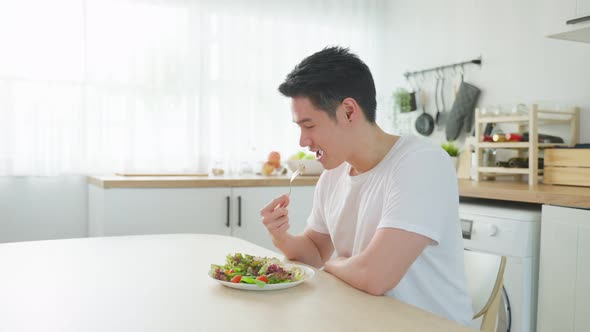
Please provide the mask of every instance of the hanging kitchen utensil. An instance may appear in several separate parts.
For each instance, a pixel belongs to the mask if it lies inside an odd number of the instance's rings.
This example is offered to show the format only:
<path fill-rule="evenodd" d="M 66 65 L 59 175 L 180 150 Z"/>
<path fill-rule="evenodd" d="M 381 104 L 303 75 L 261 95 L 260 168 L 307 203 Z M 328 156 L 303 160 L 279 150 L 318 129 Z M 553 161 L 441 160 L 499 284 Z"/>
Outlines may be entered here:
<path fill-rule="evenodd" d="M 448 141 L 453 141 L 458 138 L 464 125 L 467 132 L 470 132 L 473 120 L 473 116 L 476 103 L 480 93 L 480 89 L 466 82 L 462 81 L 459 90 L 452 106 L 450 114 L 447 121 L 446 130 L 446 137 Z"/>
<path fill-rule="evenodd" d="M 422 135 L 427 136 L 431 135 L 434 129 L 434 120 L 432 116 L 426 112 L 425 106 L 426 102 L 426 97 L 424 92 L 422 90 L 421 97 L 421 102 L 423 113 L 416 119 L 415 126 L 416 130 Z"/>
<path fill-rule="evenodd" d="M 447 120 L 448 115 L 446 111 L 446 106 L 444 96 L 444 85 L 445 79 L 444 70 L 441 70 L 440 85 L 439 83 L 440 97 L 439 97 L 441 104 L 441 112 L 437 113 L 437 117 L 435 119 L 435 123 L 437 127 L 437 130 L 441 131 L 445 125 Z"/>
<path fill-rule="evenodd" d="M 443 70 L 443 75 L 440 82 L 440 102 L 442 107 L 442 111 L 440 113 L 440 117 L 437 122 L 436 124 L 438 125 L 439 130 L 442 130 L 447 123 L 447 118 L 449 117 L 449 113 L 447 110 L 447 105 L 445 102 L 445 77 L 444 72 Z"/>
<path fill-rule="evenodd" d="M 435 124 L 436 124 L 438 117 L 439 119 L 440 112 L 438 100 L 439 91 L 438 93 L 440 82 L 440 77 L 438 69 L 437 69 L 435 73 L 435 78 L 436 80 L 434 94 L 435 99 L 435 103 L 436 113 L 434 118 Z"/>
<path fill-rule="evenodd" d="M 454 64 L 453 69 L 453 76 L 457 76 L 456 77 L 461 80 L 458 83 L 456 79 L 453 79 L 452 82 L 452 94 L 453 100 L 451 104 L 453 104 L 456 98 L 457 93 L 458 89 L 458 84 L 459 86 L 463 79 L 463 74 L 459 75 L 459 74 L 456 69 L 456 67 Z"/>

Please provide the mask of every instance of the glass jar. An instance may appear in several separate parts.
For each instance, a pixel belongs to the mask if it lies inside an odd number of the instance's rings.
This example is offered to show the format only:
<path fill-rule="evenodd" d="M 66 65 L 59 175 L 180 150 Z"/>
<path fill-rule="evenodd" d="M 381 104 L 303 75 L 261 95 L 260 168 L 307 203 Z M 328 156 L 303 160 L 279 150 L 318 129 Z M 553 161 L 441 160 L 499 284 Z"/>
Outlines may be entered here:
<path fill-rule="evenodd" d="M 482 166 L 487 167 L 495 167 L 496 163 L 496 149 L 484 149 L 482 155 Z"/>
<path fill-rule="evenodd" d="M 516 105 L 512 108 L 512 115 L 524 115 L 528 114 L 528 110 L 526 105 L 521 103 Z"/>

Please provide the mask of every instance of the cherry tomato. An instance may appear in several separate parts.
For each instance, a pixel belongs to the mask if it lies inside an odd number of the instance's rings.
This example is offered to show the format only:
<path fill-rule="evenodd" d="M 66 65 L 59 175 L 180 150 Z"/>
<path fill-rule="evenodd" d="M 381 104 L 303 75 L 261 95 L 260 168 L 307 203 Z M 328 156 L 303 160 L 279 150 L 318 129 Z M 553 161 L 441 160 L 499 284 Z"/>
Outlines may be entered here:
<path fill-rule="evenodd" d="M 233 283 L 239 283 L 241 280 L 241 276 L 239 275 L 237 275 L 233 277 L 230 281 Z"/>
<path fill-rule="evenodd" d="M 268 283 L 268 278 L 266 276 L 262 275 L 260 277 L 259 275 L 256 279 L 265 283 Z"/>

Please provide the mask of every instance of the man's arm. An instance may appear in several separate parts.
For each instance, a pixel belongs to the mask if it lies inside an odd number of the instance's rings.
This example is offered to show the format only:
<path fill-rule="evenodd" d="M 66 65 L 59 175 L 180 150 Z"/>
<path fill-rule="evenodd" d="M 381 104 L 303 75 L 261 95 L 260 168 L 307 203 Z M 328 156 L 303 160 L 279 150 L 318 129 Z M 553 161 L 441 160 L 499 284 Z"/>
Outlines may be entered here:
<path fill-rule="evenodd" d="M 324 265 L 331 255 L 334 249 L 329 235 L 324 234 L 311 230 L 308 226 L 303 234 L 295 236 L 289 234 L 282 240 L 275 240 L 273 237 L 273 244 L 290 260 L 295 260 L 318 268 Z"/>
<path fill-rule="evenodd" d="M 323 270 L 332 274 L 356 288 L 373 295 L 382 295 L 397 285 L 415 260 L 432 240 L 422 235 L 404 230 L 392 228 L 379 228 L 368 246 L 361 254 L 349 258 L 339 257 L 326 263 Z"/>
<path fill-rule="evenodd" d="M 289 227 L 287 207 L 289 203 L 289 197 L 283 194 L 272 201 L 260 211 L 262 218 L 262 222 L 267 229 L 271 237 L 273 243 L 289 260 L 296 260 L 315 267 L 321 267 L 329 258 L 333 251 L 333 247 L 330 236 L 306 228 L 303 234 L 295 236 L 289 234 L 287 231 Z"/>

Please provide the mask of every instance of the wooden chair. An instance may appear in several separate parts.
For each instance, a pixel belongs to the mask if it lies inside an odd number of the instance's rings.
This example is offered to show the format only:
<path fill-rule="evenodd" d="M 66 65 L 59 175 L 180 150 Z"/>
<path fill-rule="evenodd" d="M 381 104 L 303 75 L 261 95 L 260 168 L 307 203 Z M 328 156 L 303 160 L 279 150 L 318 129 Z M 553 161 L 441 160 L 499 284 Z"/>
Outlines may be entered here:
<path fill-rule="evenodd" d="M 495 331 L 499 308 L 502 295 L 503 278 L 506 262 L 506 257 L 479 252 L 464 250 L 465 267 L 469 293 L 472 299 L 472 305 L 474 313 L 473 320 L 482 317 L 480 331 L 493 332 Z"/>

